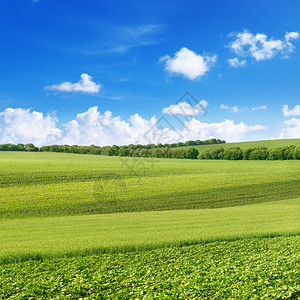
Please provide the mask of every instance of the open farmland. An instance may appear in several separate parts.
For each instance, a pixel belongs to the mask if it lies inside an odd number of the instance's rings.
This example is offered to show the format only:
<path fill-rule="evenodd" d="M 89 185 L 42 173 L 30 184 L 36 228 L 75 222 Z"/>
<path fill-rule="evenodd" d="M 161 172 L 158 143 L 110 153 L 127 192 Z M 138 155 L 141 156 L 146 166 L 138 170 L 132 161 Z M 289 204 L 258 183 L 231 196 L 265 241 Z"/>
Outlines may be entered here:
<path fill-rule="evenodd" d="M 300 161 L 231 161 L 125 158 L 89 155 L 54 153 L 1 152 L 0 157 L 0 290 L 2 299 L 53 298 L 61 299 L 88 298 L 172 298 L 174 294 L 179 298 L 237 298 L 270 297 L 286 299 L 297 299 L 300 291 L 298 280 L 300 217 Z"/>
<path fill-rule="evenodd" d="M 150 159 L 126 158 L 56 153 L 40 153 L 2 152 L 0 163 L 0 186 L 1 190 L 0 219 L 108 213 L 159 210 L 196 209 L 234 206 L 296 198 L 300 195 L 300 161 L 213 161 L 162 159 Z M 144 162 L 142 166 L 135 167 L 138 161 Z"/>

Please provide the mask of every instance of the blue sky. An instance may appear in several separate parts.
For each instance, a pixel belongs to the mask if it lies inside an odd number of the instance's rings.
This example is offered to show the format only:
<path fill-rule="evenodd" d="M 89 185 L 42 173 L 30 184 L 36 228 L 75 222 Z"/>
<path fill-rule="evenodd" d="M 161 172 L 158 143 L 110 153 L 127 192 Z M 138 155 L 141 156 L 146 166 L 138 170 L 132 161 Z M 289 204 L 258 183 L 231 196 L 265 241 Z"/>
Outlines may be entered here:
<path fill-rule="evenodd" d="M 228 141 L 279 138 L 300 138 L 300 86 L 299 82 L 300 58 L 299 20 L 300 4 L 299 0 L 283 1 L 272 0 L 256 1 L 156 1 L 38 0 L 2 0 L 0 4 L 0 28 L 1 36 L 0 59 L 1 70 L 0 79 L 0 142 L 34 142 L 39 145 L 53 143 L 94 144 L 115 144 L 137 142 L 145 143 L 144 134 L 152 128 L 162 116 L 182 133 L 182 139 L 224 138 Z M 205 99 L 205 115 L 201 109 L 187 119 L 180 112 L 162 113 L 188 91 L 199 101 Z M 86 82 L 80 81 L 82 73 L 84 78 Z"/>

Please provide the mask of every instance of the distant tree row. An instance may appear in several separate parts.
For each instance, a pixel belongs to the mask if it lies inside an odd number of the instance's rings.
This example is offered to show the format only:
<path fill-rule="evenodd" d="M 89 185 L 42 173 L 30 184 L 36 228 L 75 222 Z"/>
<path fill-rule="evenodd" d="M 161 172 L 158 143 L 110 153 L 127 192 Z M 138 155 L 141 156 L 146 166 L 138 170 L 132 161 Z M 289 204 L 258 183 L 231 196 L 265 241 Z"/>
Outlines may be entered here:
<path fill-rule="evenodd" d="M 18 145 L 10 144 L 4 144 L 0 145 L 0 151 L 39 151 L 39 148 L 34 146 L 32 143 L 27 143 L 29 144 L 16 144 Z"/>
<path fill-rule="evenodd" d="M 176 149 L 166 148 L 152 148 L 136 147 L 139 145 L 132 145 L 135 147 L 127 146 L 107 146 L 103 147 L 95 146 L 80 146 L 72 145 L 74 146 L 62 145 L 53 145 L 51 146 L 44 146 L 39 149 L 40 151 L 55 152 L 86 154 L 104 155 L 111 156 L 136 157 L 145 157 L 168 158 L 190 158 L 197 159 L 199 152 L 197 149 L 193 148 Z"/>
<path fill-rule="evenodd" d="M 89 146 L 67 145 L 59 145 L 43 146 L 39 148 L 36 147 L 32 144 L 19 144 L 17 145 L 10 144 L 0 145 L 0 151 L 30 151 L 53 152 L 88 154 L 113 156 L 134 157 L 144 157 L 167 158 L 190 159 L 212 159 L 235 160 L 279 160 L 300 159 L 300 147 L 292 145 L 291 146 L 270 148 L 262 147 L 243 149 L 236 147 L 225 149 L 221 147 L 204 151 L 200 153 L 198 149 L 192 147 L 182 148 L 180 150 L 181 145 L 176 148 L 169 145 L 169 147 L 158 147 L 158 145 L 133 145 L 133 144 L 126 146 L 106 146 L 102 147 L 93 145 Z M 225 141 L 217 140 L 217 144 L 221 142 L 224 143 Z M 206 143 L 213 140 L 203 141 Z"/>
<path fill-rule="evenodd" d="M 227 149 L 226 150 L 222 147 L 201 152 L 198 156 L 199 159 L 214 159 L 237 160 L 283 160 L 296 159 L 300 159 L 300 147 L 293 145 L 290 146 L 269 148 L 263 147 L 250 148 L 243 150 L 238 147 L 235 147 Z"/>

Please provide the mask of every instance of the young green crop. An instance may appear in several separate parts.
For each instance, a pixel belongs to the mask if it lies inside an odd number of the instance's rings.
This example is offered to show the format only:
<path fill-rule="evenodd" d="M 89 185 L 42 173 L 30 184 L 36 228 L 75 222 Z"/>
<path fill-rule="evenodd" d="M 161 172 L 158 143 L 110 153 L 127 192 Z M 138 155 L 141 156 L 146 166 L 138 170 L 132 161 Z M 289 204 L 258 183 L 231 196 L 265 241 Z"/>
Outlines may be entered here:
<path fill-rule="evenodd" d="M 39 257 L 74 256 L 85 254 L 139 250 L 161 247 L 193 244 L 216 240 L 228 240 L 245 237 L 287 235 L 300 233 L 300 203 L 299 199 L 288 200 L 250 205 L 214 209 L 125 213 L 95 215 L 11 220 L 0 220 L 0 238 L 1 242 L 0 255 L 0 262 L 26 260 Z"/>
<path fill-rule="evenodd" d="M 300 299 L 300 287 L 299 283 L 300 273 L 299 252 L 300 236 L 271 238 L 242 240 L 230 242 L 215 242 L 204 245 L 168 248 L 134 253 L 102 255 L 39 261 L 31 261 L 0 266 L 0 298 L 7 299 L 130 299 Z"/>
<path fill-rule="evenodd" d="M 233 206 L 295 198 L 300 195 L 300 161 L 212 161 L 190 160 L 160 159 L 145 160 L 138 158 L 124 158 L 88 155 L 83 155 L 56 153 L 44 153 L 2 152 L 0 156 L 0 219 L 55 216 L 91 214 L 138 211 L 190 209 L 212 208 Z M 137 163 L 146 164 L 136 167 Z"/>

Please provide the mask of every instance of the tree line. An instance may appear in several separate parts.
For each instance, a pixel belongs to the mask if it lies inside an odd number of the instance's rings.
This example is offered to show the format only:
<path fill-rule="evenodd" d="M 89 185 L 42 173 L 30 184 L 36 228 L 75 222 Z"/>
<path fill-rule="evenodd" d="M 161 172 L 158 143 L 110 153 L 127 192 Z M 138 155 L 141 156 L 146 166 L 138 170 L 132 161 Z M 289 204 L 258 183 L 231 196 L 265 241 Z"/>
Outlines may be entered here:
<path fill-rule="evenodd" d="M 226 149 L 226 150 L 222 147 L 201 152 L 198 156 L 199 159 L 214 159 L 237 160 L 281 160 L 300 159 L 300 147 L 293 145 L 283 147 L 275 147 L 271 148 L 263 147 L 257 147 L 245 149 L 243 150 L 239 147 L 234 147 Z"/>
<path fill-rule="evenodd" d="M 60 152 L 68 153 L 91 154 L 100 154 L 113 156 L 114 155 L 118 155 L 127 156 L 131 156 L 132 152 L 136 150 L 146 149 L 167 148 L 174 148 L 188 146 L 200 145 L 219 144 L 225 143 L 227 141 L 213 138 L 206 140 L 201 141 L 201 140 L 181 142 L 169 144 L 149 144 L 145 145 L 137 144 L 135 145 L 133 144 L 121 146 L 114 145 L 112 146 L 106 146 L 102 147 L 93 145 L 89 146 L 67 145 L 59 145 L 43 146 L 39 148 L 34 146 L 32 143 L 26 144 L 16 144 L 18 145 L 10 144 L 4 144 L 0 145 L 0 151 L 37 151 Z"/>
<path fill-rule="evenodd" d="M 245 149 L 241 149 L 240 147 L 234 147 L 226 149 L 222 147 L 206 150 L 201 152 L 197 149 L 192 147 L 179 148 L 185 146 L 191 146 L 191 143 L 216 144 L 226 143 L 225 141 L 214 139 L 203 141 L 189 141 L 184 143 L 157 145 L 152 144 L 144 145 L 135 145 L 131 144 L 127 146 L 119 146 L 115 145 L 102 147 L 93 145 L 89 146 L 67 145 L 55 145 L 36 147 L 32 144 L 16 144 L 18 145 L 8 144 L 0 145 L 0 151 L 29 151 L 54 152 L 88 154 L 114 156 L 133 157 L 144 157 L 167 158 L 190 159 L 212 159 L 235 160 L 281 160 L 300 159 L 300 148 L 294 145 L 283 147 L 275 147 L 271 148 L 263 147 L 257 147 Z"/>
<path fill-rule="evenodd" d="M 18 145 L 10 144 L 1 144 L 0 147 L 0 151 L 39 151 L 39 148 L 34 146 L 32 143 L 27 143 L 29 144 L 16 144 Z"/>

